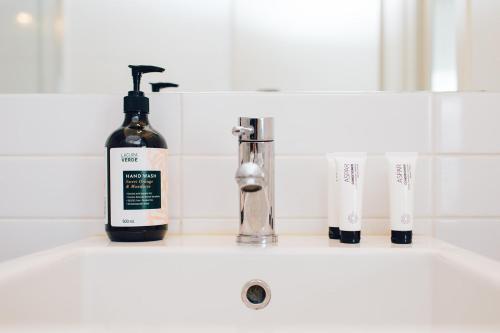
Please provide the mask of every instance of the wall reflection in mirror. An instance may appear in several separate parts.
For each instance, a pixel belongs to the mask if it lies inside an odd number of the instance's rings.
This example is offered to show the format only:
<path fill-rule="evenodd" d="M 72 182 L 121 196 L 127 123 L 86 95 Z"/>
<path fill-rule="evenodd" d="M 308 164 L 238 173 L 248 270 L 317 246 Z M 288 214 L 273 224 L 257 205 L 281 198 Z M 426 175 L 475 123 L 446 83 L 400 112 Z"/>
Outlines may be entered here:
<path fill-rule="evenodd" d="M 443 91 L 468 90 L 500 91 L 500 44 L 496 41 L 500 28 L 500 1 L 492 0 L 175 0 L 0 0 L 0 28 L 0 93 L 121 93 L 129 89 L 128 64 L 152 64 L 166 67 L 166 74 L 153 76 L 150 81 L 179 84 L 161 90 L 202 91 L 238 90 L 253 91 L 373 91 L 381 90 L 402 91 L 426 90 Z"/>

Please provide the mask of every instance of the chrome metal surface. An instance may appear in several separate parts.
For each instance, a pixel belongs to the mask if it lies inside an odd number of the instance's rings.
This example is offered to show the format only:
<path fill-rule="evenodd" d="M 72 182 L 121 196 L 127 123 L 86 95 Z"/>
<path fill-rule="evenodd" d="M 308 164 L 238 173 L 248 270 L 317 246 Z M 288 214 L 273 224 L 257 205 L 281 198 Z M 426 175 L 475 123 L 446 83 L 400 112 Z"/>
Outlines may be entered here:
<path fill-rule="evenodd" d="M 254 279 L 249 281 L 243 286 L 241 294 L 241 298 L 244 304 L 251 309 L 257 310 L 265 308 L 269 303 L 271 299 L 271 290 L 267 283 L 262 280 L 258 279 Z"/>
<path fill-rule="evenodd" d="M 274 122 L 273 118 L 269 117 L 258 118 L 244 117 L 239 117 L 239 126 L 235 126 L 233 129 L 233 134 L 239 136 L 241 141 L 270 141 L 274 140 Z"/>
<path fill-rule="evenodd" d="M 240 190 L 240 219 L 239 234 L 236 240 L 240 243 L 262 245 L 271 244 L 277 242 L 277 237 L 275 233 L 274 218 L 274 144 L 272 132 L 273 118 L 248 118 L 244 117 L 239 119 L 240 126 L 233 129 L 233 134 L 239 136 L 239 165 L 235 177 Z M 254 138 L 263 138 L 260 141 L 252 138 L 255 133 Z M 251 128 L 253 130 L 241 130 L 241 128 L 247 129 Z"/>
<path fill-rule="evenodd" d="M 254 128 L 252 127 L 234 126 L 232 130 L 232 134 L 236 136 L 248 136 L 254 133 Z"/>
<path fill-rule="evenodd" d="M 246 192 L 255 192 L 261 190 L 265 185 L 265 176 L 263 171 L 259 165 L 251 162 L 247 162 L 242 164 L 237 170 L 235 178 L 239 186 L 241 191 Z"/>

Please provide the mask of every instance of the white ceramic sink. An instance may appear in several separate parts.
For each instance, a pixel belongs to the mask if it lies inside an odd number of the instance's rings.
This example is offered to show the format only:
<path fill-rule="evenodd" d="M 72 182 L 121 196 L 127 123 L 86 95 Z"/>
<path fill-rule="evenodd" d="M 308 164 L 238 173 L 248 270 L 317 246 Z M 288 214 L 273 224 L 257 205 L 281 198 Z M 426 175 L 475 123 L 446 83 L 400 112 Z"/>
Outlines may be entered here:
<path fill-rule="evenodd" d="M 319 237 L 280 237 L 279 245 L 269 248 L 256 248 L 236 245 L 233 237 L 170 237 L 163 242 L 135 244 L 111 244 L 104 238 L 93 238 L 62 247 L 6 262 L 0 265 L 0 332 L 291 332 L 476 332 L 487 331 L 500 332 L 500 263 L 430 238 L 416 238 L 412 246 L 392 246 L 387 237 L 367 237 L 360 246 L 344 245 Z M 251 310 L 241 300 L 242 286 L 251 279 L 262 279 L 271 288 L 271 301 L 263 310 Z"/>

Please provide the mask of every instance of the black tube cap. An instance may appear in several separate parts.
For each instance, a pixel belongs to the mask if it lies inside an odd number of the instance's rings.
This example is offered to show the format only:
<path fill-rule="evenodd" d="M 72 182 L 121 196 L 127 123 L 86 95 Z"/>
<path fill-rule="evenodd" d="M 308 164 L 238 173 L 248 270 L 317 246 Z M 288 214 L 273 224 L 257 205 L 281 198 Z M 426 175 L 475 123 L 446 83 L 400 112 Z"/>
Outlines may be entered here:
<path fill-rule="evenodd" d="M 395 244 L 411 244 L 412 242 L 412 231 L 401 231 L 391 230 L 391 242 Z"/>
<path fill-rule="evenodd" d="M 329 227 L 329 239 L 340 239 L 340 231 L 339 227 Z"/>
<path fill-rule="evenodd" d="M 353 244 L 360 243 L 361 233 L 360 231 L 344 231 L 340 230 L 340 242 L 342 243 L 346 243 Z"/>

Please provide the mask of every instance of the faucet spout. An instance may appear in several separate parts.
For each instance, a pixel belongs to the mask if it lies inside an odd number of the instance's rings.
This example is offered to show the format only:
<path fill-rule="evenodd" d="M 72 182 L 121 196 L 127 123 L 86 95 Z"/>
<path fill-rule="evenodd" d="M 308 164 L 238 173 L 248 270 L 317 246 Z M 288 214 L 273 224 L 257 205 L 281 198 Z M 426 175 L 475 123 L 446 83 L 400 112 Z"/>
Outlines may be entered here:
<path fill-rule="evenodd" d="M 238 185 L 241 191 L 250 193 L 260 191 L 265 185 L 265 175 L 263 171 L 260 166 L 255 163 L 251 162 L 247 162 L 240 165 L 236 172 L 235 178 Z"/>
<path fill-rule="evenodd" d="M 239 126 L 233 127 L 233 134 L 239 137 L 239 165 L 236 171 L 235 178 L 240 194 L 240 227 L 237 239 L 238 243 L 263 245 L 276 242 L 277 238 L 274 228 L 274 151 L 273 118 L 250 118 L 240 117 Z"/>

